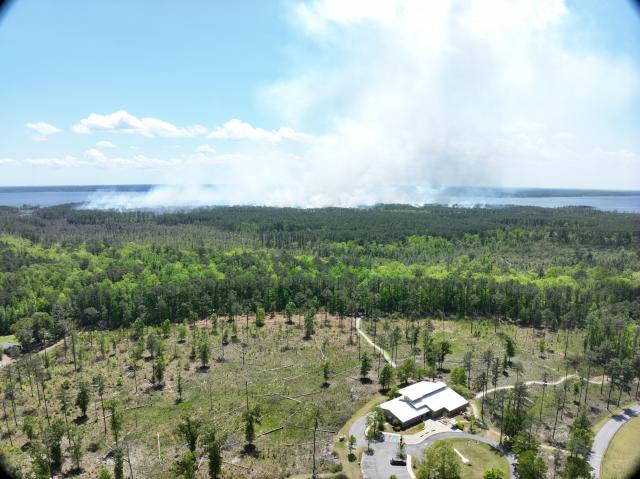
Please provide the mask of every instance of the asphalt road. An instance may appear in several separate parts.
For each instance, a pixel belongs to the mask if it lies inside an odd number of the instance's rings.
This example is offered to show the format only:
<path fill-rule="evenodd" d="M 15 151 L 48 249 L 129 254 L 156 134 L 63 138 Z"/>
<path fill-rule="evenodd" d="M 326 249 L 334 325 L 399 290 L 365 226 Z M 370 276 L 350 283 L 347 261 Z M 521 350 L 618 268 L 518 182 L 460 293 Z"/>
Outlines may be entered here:
<path fill-rule="evenodd" d="M 626 409 L 620 414 L 614 415 L 600 430 L 595 436 L 589 462 L 594 471 L 594 478 L 599 478 L 602 461 L 610 442 L 616 433 L 627 421 L 636 416 L 640 415 L 640 402 Z"/>
<path fill-rule="evenodd" d="M 398 479 L 411 479 L 406 466 L 394 466 L 389 463 L 397 451 L 397 441 L 398 435 L 385 433 L 382 440 L 370 443 L 374 453 L 370 455 L 363 453 L 361 463 L 364 479 L 386 479 L 394 473 Z M 516 461 L 515 457 L 496 442 L 488 438 L 459 431 L 453 431 L 434 434 L 417 445 L 406 445 L 406 452 L 414 457 L 420 459 L 424 458 L 424 450 L 439 439 L 466 439 L 485 443 L 500 450 L 505 454 L 510 465 L 511 477 L 515 477 L 514 469 Z M 361 417 L 356 420 L 350 429 L 349 434 L 353 434 L 356 438 L 358 447 L 363 447 L 367 444 L 364 434 L 366 423 L 366 417 Z"/>

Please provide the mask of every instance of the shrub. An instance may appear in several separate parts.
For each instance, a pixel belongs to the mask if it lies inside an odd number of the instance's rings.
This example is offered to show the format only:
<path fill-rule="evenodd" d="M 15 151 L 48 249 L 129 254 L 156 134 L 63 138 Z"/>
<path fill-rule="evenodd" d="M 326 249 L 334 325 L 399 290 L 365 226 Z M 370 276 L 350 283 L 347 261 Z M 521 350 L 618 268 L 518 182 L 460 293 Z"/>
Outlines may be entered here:
<path fill-rule="evenodd" d="M 466 386 L 459 384 L 453 384 L 449 387 L 462 396 L 466 399 L 470 399 L 474 396 L 472 391 L 467 388 Z"/>

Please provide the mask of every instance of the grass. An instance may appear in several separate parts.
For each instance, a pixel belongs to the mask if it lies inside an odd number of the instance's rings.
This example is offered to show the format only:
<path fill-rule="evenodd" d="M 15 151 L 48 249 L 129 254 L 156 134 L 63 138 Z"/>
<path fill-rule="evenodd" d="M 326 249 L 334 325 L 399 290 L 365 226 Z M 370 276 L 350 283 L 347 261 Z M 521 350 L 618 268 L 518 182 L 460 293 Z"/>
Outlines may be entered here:
<path fill-rule="evenodd" d="M 11 334 L 12 335 L 8 335 L 0 336 L 0 343 L 8 342 L 11 343 L 17 343 L 17 341 L 15 335 Z"/>
<path fill-rule="evenodd" d="M 640 416 L 632 419 L 626 424 L 621 427 L 614 437 L 609 446 L 604 457 L 602 465 L 602 479 L 621 479 L 633 477 L 640 469 L 640 455 L 638 455 L 638 444 L 640 444 Z"/>
<path fill-rule="evenodd" d="M 471 462 L 465 466 L 460 459 L 461 469 L 461 479 L 482 479 L 485 470 L 490 468 L 497 467 L 503 470 L 505 474 L 505 479 L 510 478 L 510 471 L 508 461 L 501 452 L 484 443 L 460 439 L 446 441 L 459 451 L 465 457 Z"/>

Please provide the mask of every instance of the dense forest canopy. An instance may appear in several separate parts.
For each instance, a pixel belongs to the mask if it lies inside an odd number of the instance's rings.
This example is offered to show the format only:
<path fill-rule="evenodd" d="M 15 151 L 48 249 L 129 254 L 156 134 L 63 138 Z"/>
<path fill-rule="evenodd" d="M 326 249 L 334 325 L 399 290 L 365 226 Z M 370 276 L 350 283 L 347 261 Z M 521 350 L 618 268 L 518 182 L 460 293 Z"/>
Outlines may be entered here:
<path fill-rule="evenodd" d="M 400 313 L 409 317 L 435 314 L 498 317 L 524 324 L 556 328 L 584 326 L 590 313 L 603 304 L 624 303 L 629 315 L 638 317 L 640 215 L 602 212 L 580 207 L 549 209 L 529 207 L 479 208 L 453 208 L 442 206 L 381 205 L 370 209 L 305 209 L 249 207 L 222 207 L 179 212 L 126 212 L 83 210 L 69 205 L 38 209 L 0 209 L 0 333 L 16 332 L 25 347 L 35 347 L 62 335 L 68 322 L 91 328 L 120 328 L 140 318 L 148 324 L 199 318 L 211 312 L 232 316 L 262 306 L 267 311 L 325 309 L 337 315 Z"/>

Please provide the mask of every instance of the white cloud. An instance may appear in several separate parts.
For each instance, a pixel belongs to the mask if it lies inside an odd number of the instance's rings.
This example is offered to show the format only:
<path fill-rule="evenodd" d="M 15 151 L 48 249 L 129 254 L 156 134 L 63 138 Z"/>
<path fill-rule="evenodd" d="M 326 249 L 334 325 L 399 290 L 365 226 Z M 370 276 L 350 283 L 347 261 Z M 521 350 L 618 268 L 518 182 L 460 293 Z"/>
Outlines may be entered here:
<path fill-rule="evenodd" d="M 95 131 L 105 131 L 131 133 L 139 134 L 146 137 L 191 137 L 207 134 L 207 129 L 200 125 L 194 125 L 182 127 L 178 127 L 168 122 L 154 118 L 148 117 L 139 118 L 130 114 L 126 110 L 121 110 L 110 114 L 104 115 L 93 113 L 86 118 L 82 119 L 79 123 L 72 127 L 73 132 L 80 134 L 89 134 Z"/>
<path fill-rule="evenodd" d="M 287 140 L 303 142 L 311 140 L 311 136 L 307 134 L 297 132 L 290 128 L 286 127 L 281 127 L 277 130 L 273 130 L 269 131 L 258 127 L 254 127 L 250 124 L 237 119 L 233 119 L 228 121 L 208 135 L 211 138 L 221 139 L 240 140 L 279 142 L 283 140 Z"/>
<path fill-rule="evenodd" d="M 88 163 L 73 156 L 69 155 L 60 158 L 55 157 L 37 158 L 27 158 L 23 160 L 26 164 L 35 166 L 60 167 L 75 167 L 87 165 Z"/>
<path fill-rule="evenodd" d="M 44 122 L 37 122 L 33 123 L 27 123 L 26 127 L 37 134 L 32 136 L 32 140 L 37 141 L 46 141 L 50 135 L 56 134 L 61 132 L 61 129 L 51 124 Z"/>
<path fill-rule="evenodd" d="M 107 140 L 101 140 L 96 143 L 96 147 L 105 149 L 110 148 L 115 148 L 116 146 L 115 144 Z"/>
<path fill-rule="evenodd" d="M 204 144 L 206 145 L 201 145 L 196 148 L 196 152 L 206 154 L 212 155 L 216 153 L 214 148 L 213 148 L 209 145 Z"/>
<path fill-rule="evenodd" d="M 5 165 L 18 163 L 15 160 L 11 158 L 0 158 L 0 165 Z"/>

